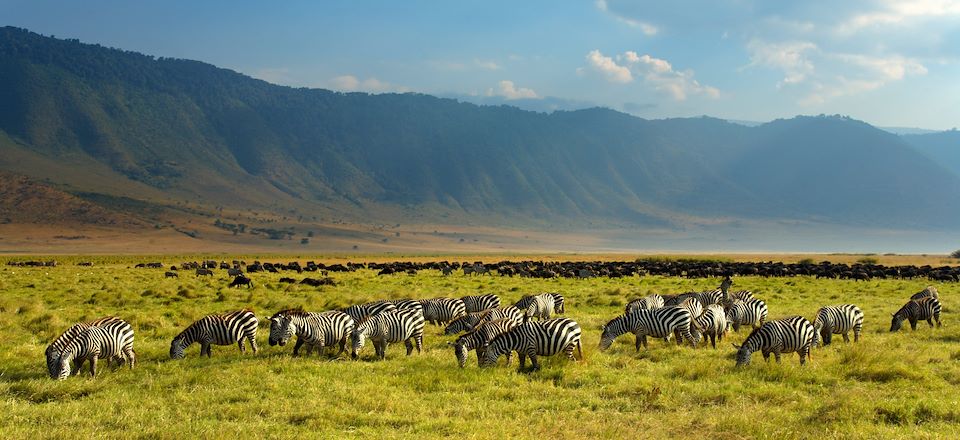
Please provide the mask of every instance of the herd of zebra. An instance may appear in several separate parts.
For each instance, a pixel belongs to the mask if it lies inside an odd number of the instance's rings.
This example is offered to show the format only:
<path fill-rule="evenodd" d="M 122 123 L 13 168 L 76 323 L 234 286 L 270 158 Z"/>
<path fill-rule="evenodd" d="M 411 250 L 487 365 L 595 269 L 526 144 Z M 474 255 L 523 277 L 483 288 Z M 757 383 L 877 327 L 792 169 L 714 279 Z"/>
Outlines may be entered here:
<path fill-rule="evenodd" d="M 335 356 L 343 354 L 349 345 L 351 358 L 356 359 L 368 340 L 373 344 L 377 359 L 385 359 L 388 344 L 403 342 L 408 356 L 415 350 L 422 352 L 425 322 L 445 326 L 444 335 L 463 334 L 447 344 L 453 347 L 459 367 L 465 367 L 469 351 L 475 351 L 480 367 L 494 366 L 502 356 L 510 363 L 512 353 L 517 352 L 521 371 L 528 356 L 534 370 L 540 369 L 539 356 L 553 356 L 562 352 L 575 361 L 574 350 L 582 360 L 581 326 L 573 319 L 553 317 L 566 312 L 564 296 L 557 292 L 524 296 L 513 305 L 502 307 L 500 298 L 493 294 L 450 298 L 381 300 L 323 312 L 309 312 L 298 309 L 283 310 L 267 318 L 270 326 L 269 345 L 285 346 L 295 335 L 294 357 L 305 344 L 308 356 L 316 349 L 319 355 L 326 348 L 339 348 Z M 736 366 L 748 365 L 752 353 L 760 351 L 766 361 L 772 352 L 779 363 L 782 354 L 796 352 L 804 365 L 812 347 L 831 344 L 832 335 L 839 334 L 848 342 L 850 331 L 859 342 L 863 324 L 863 312 L 853 304 L 823 307 L 818 310 L 813 323 L 799 315 L 767 321 L 767 304 L 746 290 L 728 292 L 733 280 L 726 276 L 718 289 L 672 295 L 655 294 L 628 302 L 623 314 L 612 319 L 601 328 L 600 350 L 607 350 L 618 336 L 631 333 L 636 337 L 635 348 L 647 347 L 647 336 L 668 341 L 673 337 L 678 345 L 686 341 L 694 347 L 708 337 L 713 348 L 730 331 L 750 324 L 752 331 L 737 348 Z M 97 359 L 104 359 L 134 368 L 136 355 L 133 348 L 134 334 L 131 324 L 119 318 L 110 316 L 73 325 L 45 349 L 49 377 L 62 380 L 79 371 L 85 361 L 89 361 L 91 375 L 96 376 Z M 245 309 L 219 315 L 208 315 L 191 324 L 171 341 L 169 354 L 172 359 L 181 359 L 193 343 L 199 344 L 201 355 L 211 356 L 211 346 L 238 344 L 240 351 L 245 353 L 245 339 L 255 354 L 258 350 L 256 339 L 260 321 L 253 311 Z M 890 332 L 898 331 L 906 319 L 915 331 L 920 320 L 939 326 L 941 307 L 937 289 L 931 286 L 916 294 L 892 316 Z"/>

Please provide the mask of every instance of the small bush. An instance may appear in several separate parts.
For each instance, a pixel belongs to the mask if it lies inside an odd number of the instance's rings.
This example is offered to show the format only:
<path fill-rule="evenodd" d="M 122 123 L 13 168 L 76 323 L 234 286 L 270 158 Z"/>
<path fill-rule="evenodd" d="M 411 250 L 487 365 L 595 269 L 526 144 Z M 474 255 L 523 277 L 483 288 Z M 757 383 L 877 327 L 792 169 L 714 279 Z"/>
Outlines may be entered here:
<path fill-rule="evenodd" d="M 858 258 L 857 263 L 864 264 L 877 264 L 879 261 L 879 259 L 875 257 L 863 257 L 859 259 Z"/>
<path fill-rule="evenodd" d="M 953 258 L 955 258 L 960 259 L 960 250 L 955 250 L 949 255 Z"/>

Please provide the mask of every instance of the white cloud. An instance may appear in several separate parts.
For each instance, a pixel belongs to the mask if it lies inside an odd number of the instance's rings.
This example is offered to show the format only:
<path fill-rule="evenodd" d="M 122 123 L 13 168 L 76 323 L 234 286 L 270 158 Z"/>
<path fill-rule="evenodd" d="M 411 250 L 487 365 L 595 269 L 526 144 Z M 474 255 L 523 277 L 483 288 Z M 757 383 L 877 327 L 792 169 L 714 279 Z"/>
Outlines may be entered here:
<path fill-rule="evenodd" d="M 856 54 L 837 54 L 831 56 L 843 62 L 857 66 L 876 73 L 882 79 L 890 81 L 899 80 L 903 79 L 907 75 L 925 75 L 928 71 L 926 67 L 915 60 L 909 59 L 896 55 L 885 57 L 874 57 Z"/>
<path fill-rule="evenodd" d="M 909 23 L 928 19 L 960 15 L 960 1 L 954 0 L 888 0 L 877 2 L 874 9 L 858 13 L 841 23 L 836 29 L 840 34 L 848 34 L 857 32 L 864 29 L 876 26 L 904 25 Z"/>
<path fill-rule="evenodd" d="M 352 75 L 343 75 L 330 79 L 329 86 L 337 90 L 352 92 L 359 91 L 373 93 L 398 92 L 403 93 L 411 90 L 406 87 L 394 85 L 372 77 L 362 80 Z"/>
<path fill-rule="evenodd" d="M 529 88 L 517 88 L 513 81 L 507 80 L 503 80 L 498 83 L 497 89 L 489 88 L 486 93 L 487 96 L 500 96 L 506 98 L 507 100 L 526 99 L 538 99 L 540 98 L 535 91 Z"/>
<path fill-rule="evenodd" d="M 608 81 L 623 84 L 633 82 L 635 78 L 641 78 L 645 84 L 652 86 L 656 90 L 667 93 L 676 100 L 681 101 L 692 95 L 701 95 L 713 98 L 721 96 L 719 90 L 713 87 L 700 84 L 694 77 L 694 72 L 690 70 L 678 71 L 666 60 L 653 57 L 647 54 L 640 55 L 633 51 L 628 51 L 613 58 L 605 56 L 598 50 L 593 50 L 586 57 L 591 70 L 601 73 Z M 577 73 L 585 73 L 582 67 Z"/>
<path fill-rule="evenodd" d="M 770 43 L 754 39 L 747 44 L 747 48 L 750 53 L 750 63 L 747 67 L 756 66 L 769 67 L 783 71 L 785 76 L 777 85 L 778 88 L 787 85 L 799 84 L 815 71 L 815 67 L 810 58 L 810 53 L 818 50 L 817 46 L 811 42 L 801 41 L 793 41 Z"/>
<path fill-rule="evenodd" d="M 659 33 L 659 28 L 656 26 L 647 22 L 641 21 L 622 15 L 610 11 L 606 0 L 596 0 L 595 4 L 598 9 L 602 11 L 610 14 L 617 20 L 632 28 L 638 29 L 647 36 L 653 36 Z"/>
<path fill-rule="evenodd" d="M 476 59 L 474 61 L 474 65 L 482 69 L 489 70 L 500 70 L 502 66 L 493 61 L 488 61 Z"/>
<path fill-rule="evenodd" d="M 610 57 L 606 57 L 598 50 L 592 50 L 586 57 L 590 68 L 600 73 L 609 81 L 617 83 L 628 83 L 634 80 L 630 71 L 627 67 L 619 65 Z"/>

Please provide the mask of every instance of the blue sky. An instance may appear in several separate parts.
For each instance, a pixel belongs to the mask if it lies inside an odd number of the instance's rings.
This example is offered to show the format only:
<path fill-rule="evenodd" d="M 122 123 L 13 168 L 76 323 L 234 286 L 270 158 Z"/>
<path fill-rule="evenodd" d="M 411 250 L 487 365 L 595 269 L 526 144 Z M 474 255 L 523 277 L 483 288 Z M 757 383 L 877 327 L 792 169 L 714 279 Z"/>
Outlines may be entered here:
<path fill-rule="evenodd" d="M 13 25 L 41 33 L 156 55 L 200 60 L 279 84 L 377 93 L 413 91 L 489 103 L 506 103 L 534 109 L 572 108 L 599 105 L 649 118 L 707 115 L 731 119 L 763 121 L 803 114 L 845 114 L 877 125 L 945 129 L 960 126 L 960 0 L 873 0 L 780 2 L 759 0 L 671 1 L 280 1 L 86 1 L 0 0 L 0 25 Z"/>

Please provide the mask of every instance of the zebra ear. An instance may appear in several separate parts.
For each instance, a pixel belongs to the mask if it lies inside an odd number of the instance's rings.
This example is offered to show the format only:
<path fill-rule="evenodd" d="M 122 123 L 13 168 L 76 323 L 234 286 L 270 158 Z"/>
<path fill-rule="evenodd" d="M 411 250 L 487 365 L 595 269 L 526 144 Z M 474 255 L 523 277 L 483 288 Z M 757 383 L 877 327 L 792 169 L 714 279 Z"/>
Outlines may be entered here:
<path fill-rule="evenodd" d="M 451 341 L 447 341 L 447 345 L 450 346 L 454 346 L 455 344 L 455 343 Z"/>

